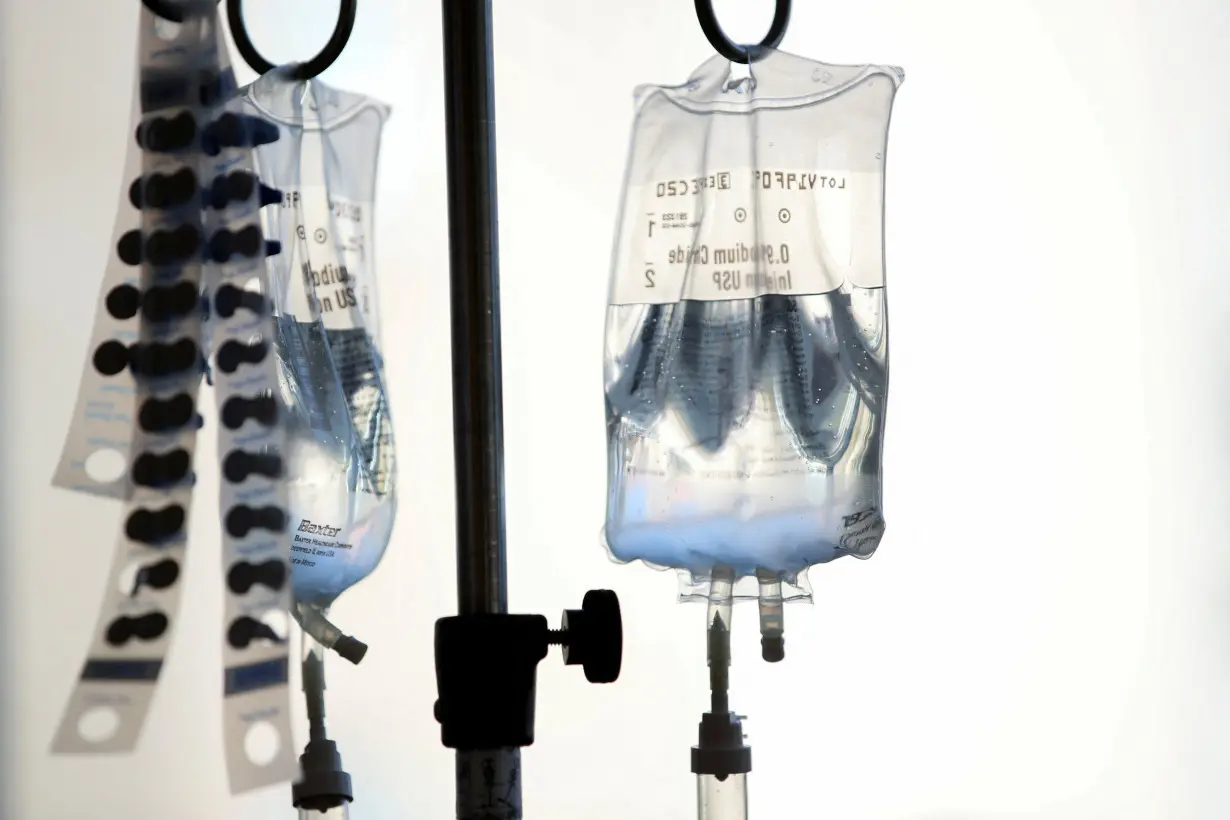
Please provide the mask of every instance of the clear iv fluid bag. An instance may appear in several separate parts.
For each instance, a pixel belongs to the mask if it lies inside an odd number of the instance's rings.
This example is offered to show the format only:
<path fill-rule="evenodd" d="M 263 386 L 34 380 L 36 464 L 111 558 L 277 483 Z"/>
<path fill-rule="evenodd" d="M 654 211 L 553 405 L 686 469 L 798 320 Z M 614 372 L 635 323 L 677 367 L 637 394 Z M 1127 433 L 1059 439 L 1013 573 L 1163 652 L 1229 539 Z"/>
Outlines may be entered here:
<path fill-rule="evenodd" d="M 283 254 L 272 258 L 280 396 L 287 414 L 287 470 L 290 512 L 288 524 L 295 602 L 326 609 L 341 593 L 373 572 L 385 553 L 396 514 L 394 446 L 389 406 L 383 379 L 372 237 L 375 178 L 380 139 L 389 108 L 369 98 L 333 89 L 316 80 L 296 81 L 280 71 L 270 72 L 244 91 L 246 104 L 291 135 L 257 151 L 262 181 L 282 192 L 281 203 L 267 208 L 270 232 L 282 240 Z"/>
<path fill-rule="evenodd" d="M 610 283 L 605 352 L 608 457 L 607 546 L 614 559 L 681 569 L 698 589 L 718 564 L 733 569 L 736 578 L 768 575 L 802 587 L 805 568 L 845 555 L 870 557 L 882 537 L 881 458 L 887 378 L 887 318 L 884 293 L 883 200 L 887 132 L 892 103 L 903 74 L 891 67 L 828 65 L 764 50 L 745 78 L 733 78 L 729 61 L 715 56 L 681 86 L 638 88 L 636 115 Z"/>

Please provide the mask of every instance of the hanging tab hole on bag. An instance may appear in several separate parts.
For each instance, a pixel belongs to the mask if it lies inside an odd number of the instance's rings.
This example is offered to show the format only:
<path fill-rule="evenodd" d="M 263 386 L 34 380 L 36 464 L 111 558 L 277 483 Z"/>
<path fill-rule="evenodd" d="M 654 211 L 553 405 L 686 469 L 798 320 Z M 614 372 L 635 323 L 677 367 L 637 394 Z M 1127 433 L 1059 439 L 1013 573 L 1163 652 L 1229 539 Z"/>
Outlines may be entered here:
<path fill-rule="evenodd" d="M 91 454 L 85 461 L 85 470 L 88 477 L 99 483 L 111 483 L 122 477 L 127 470 L 127 460 L 124 454 L 114 449 L 100 449 Z"/>
<path fill-rule="evenodd" d="M 750 75 L 750 71 L 746 64 L 732 64 L 732 72 L 723 87 L 723 93 L 750 94 L 755 91 L 756 85 L 755 78 Z"/>
<path fill-rule="evenodd" d="M 98 705 L 90 708 L 81 715 L 77 724 L 77 734 L 86 742 L 92 744 L 101 744 L 113 738 L 120 728 L 121 722 L 119 713 L 114 707 L 106 705 Z"/>
<path fill-rule="evenodd" d="M 281 736 L 271 722 L 261 721 L 250 726 L 245 734 L 244 741 L 244 751 L 250 762 L 259 767 L 266 767 L 276 760 L 281 748 Z"/>

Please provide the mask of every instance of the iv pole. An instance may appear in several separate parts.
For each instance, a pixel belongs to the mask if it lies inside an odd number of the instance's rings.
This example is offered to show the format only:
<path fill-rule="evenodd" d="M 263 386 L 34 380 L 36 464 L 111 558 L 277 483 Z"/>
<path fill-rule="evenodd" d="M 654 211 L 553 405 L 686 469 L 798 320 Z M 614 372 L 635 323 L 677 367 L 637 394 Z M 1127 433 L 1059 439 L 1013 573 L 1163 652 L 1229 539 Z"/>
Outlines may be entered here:
<path fill-rule="evenodd" d="M 458 615 L 436 621 L 435 650 L 438 694 L 435 710 L 445 746 L 456 750 L 456 817 L 460 820 L 521 820 L 521 747 L 533 744 L 536 667 L 551 645 L 562 645 L 566 664 L 581 664 L 590 683 L 612 683 L 619 675 L 622 652 L 622 630 L 618 599 L 609 589 L 588 591 L 581 610 L 565 610 L 562 630 L 550 630 L 542 615 L 510 615 L 507 609 L 495 132 L 491 0 L 442 0 L 449 222 L 457 556 Z"/>
<path fill-rule="evenodd" d="M 494 110 L 491 0 L 442 0 L 442 23 L 444 36 L 446 128 L 450 242 L 450 289 L 452 332 L 458 607 L 460 615 L 507 614 L 506 547 L 503 472 L 502 393 Z M 457 817 L 473 816 L 474 793 L 483 783 L 484 765 L 506 796 L 508 816 L 520 816 L 520 750 L 515 747 L 456 751 Z"/>

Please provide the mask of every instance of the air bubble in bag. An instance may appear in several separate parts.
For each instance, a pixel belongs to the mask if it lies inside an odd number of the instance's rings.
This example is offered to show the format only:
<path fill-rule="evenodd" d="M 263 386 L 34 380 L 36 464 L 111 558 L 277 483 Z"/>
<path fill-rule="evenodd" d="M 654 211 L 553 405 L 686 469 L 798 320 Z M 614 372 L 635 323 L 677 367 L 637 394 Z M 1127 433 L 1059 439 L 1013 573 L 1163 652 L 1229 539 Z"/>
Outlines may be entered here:
<path fill-rule="evenodd" d="M 640 87 L 611 274 L 605 352 L 608 453 L 608 497 L 604 536 L 612 558 L 680 570 L 682 599 L 704 599 L 715 567 L 726 567 L 739 579 L 786 583 L 786 598 L 810 597 L 805 569 L 845 555 L 869 558 L 882 537 L 881 458 L 888 365 L 883 246 L 884 174 L 890 109 L 904 74 L 892 67 L 829 65 L 762 48 L 744 77 L 732 77 L 732 64 L 720 56 L 707 61 L 684 85 Z M 743 584 L 736 597 L 755 597 Z"/>
<path fill-rule="evenodd" d="M 243 91 L 244 105 L 290 135 L 256 152 L 262 182 L 282 192 L 281 206 L 266 209 L 286 252 L 271 261 L 281 399 L 287 411 L 288 479 L 293 592 L 301 624 L 305 606 L 323 614 L 338 596 L 374 571 L 386 551 L 396 512 L 394 447 L 389 404 L 383 381 L 372 236 L 375 181 L 380 138 L 390 109 L 370 98 L 332 88 L 317 80 L 295 81 L 286 68 L 265 75 Z"/>

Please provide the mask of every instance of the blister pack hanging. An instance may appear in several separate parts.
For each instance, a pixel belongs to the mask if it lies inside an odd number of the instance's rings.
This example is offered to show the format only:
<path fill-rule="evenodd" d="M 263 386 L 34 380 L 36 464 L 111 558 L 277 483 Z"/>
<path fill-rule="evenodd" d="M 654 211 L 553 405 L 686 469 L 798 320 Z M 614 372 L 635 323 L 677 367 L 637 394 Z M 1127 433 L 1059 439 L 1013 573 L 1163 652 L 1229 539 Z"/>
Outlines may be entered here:
<path fill-rule="evenodd" d="M 241 113 L 213 2 L 177 3 L 178 23 L 160 18 L 141 5 L 133 132 L 125 173 L 126 204 L 122 202 L 86 371 L 55 481 L 56 486 L 124 499 L 126 507 L 95 637 L 52 746 L 57 753 L 119 753 L 133 750 L 148 714 L 176 621 L 194 479 L 193 458 L 197 433 L 204 423 L 197 402 L 208 351 L 212 353 L 222 485 L 219 510 L 227 544 L 222 572 L 226 582 L 222 683 L 226 754 L 233 793 L 291 779 L 297 770 L 290 740 L 288 643 L 290 595 L 283 429 L 265 257 L 280 249 L 266 240 L 260 224 L 261 207 L 282 199 L 256 180 L 251 149 L 279 138 L 277 127 Z M 273 729 L 279 741 L 270 759 L 249 758 L 244 741 L 262 728 Z M 127 468 L 101 474 L 90 467 L 106 451 L 127 456 Z"/>
<path fill-rule="evenodd" d="M 375 570 L 387 548 L 396 512 L 394 441 L 379 349 L 378 293 L 373 264 L 373 223 L 377 160 L 388 107 L 367 97 L 332 88 L 317 80 L 295 80 L 291 68 L 269 72 L 242 92 L 245 110 L 282 128 L 288 138 L 257 150 L 261 178 L 282 192 L 281 219 L 287 253 L 271 261 L 274 284 L 275 343 L 282 400 L 287 405 L 288 471 L 291 526 L 289 531 L 295 615 L 303 629 L 317 641 L 357 663 L 366 648 L 329 624 L 326 612 L 338 596 Z"/>
<path fill-rule="evenodd" d="M 609 458 L 605 541 L 613 558 L 680 570 L 682 600 L 707 600 L 715 567 L 732 579 L 735 598 L 755 597 L 767 585 L 786 598 L 809 598 L 806 568 L 846 555 L 864 558 L 874 553 L 884 530 L 881 500 L 881 459 L 888 364 L 883 245 L 884 170 L 890 110 L 903 73 L 892 67 L 828 65 L 760 48 L 747 76 L 736 78 L 726 57 L 712 57 L 682 86 L 644 86 L 637 90 L 636 113 L 610 281 L 605 357 Z"/>

